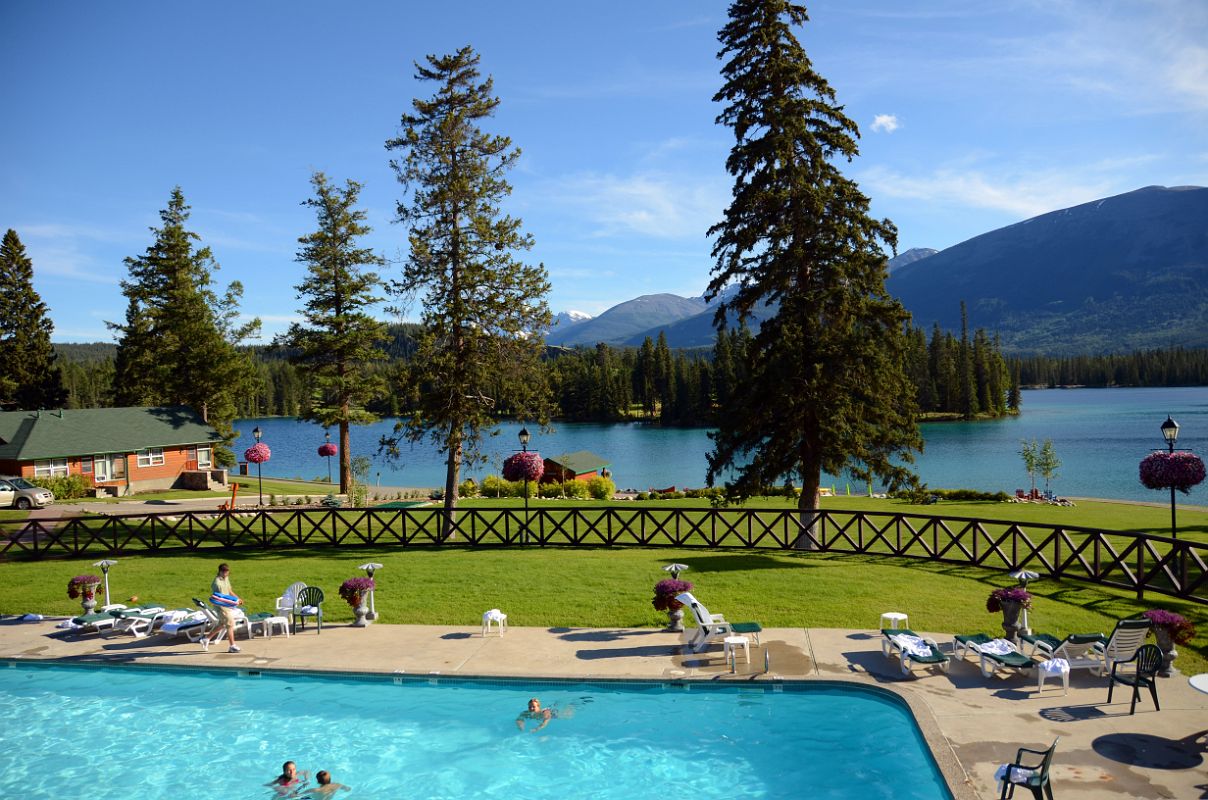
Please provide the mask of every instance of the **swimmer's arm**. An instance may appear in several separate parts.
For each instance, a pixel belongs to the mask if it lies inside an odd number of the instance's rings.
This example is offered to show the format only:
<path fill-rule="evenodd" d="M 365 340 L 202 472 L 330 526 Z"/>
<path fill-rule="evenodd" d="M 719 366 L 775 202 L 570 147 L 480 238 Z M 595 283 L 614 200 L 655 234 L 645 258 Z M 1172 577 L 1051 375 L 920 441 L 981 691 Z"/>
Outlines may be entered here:
<path fill-rule="evenodd" d="M 553 717 L 552 713 L 547 709 L 543 715 L 543 719 L 539 726 L 532 730 L 534 733 L 541 730 L 547 726 Z"/>

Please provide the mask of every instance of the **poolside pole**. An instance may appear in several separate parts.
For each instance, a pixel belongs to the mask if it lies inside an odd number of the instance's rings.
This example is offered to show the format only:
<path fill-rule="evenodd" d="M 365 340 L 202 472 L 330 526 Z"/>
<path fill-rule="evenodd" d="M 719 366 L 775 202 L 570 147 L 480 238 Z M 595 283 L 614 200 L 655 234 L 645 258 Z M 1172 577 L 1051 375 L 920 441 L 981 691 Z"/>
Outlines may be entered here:
<path fill-rule="evenodd" d="M 258 505 L 262 507 L 263 503 L 262 478 L 262 469 L 261 462 L 257 459 L 258 481 L 258 490 L 259 498 Z M 262 431 L 257 425 L 253 430 L 253 436 L 258 445 L 262 436 Z"/>
<path fill-rule="evenodd" d="M 118 562 L 114 560 L 108 559 L 96 562 L 92 566 L 97 566 L 101 568 L 103 573 L 105 590 L 105 606 L 111 605 L 108 575 L 110 567 Z"/>
<path fill-rule="evenodd" d="M 1179 426 L 1168 414 L 1167 420 L 1161 425 L 1160 429 L 1164 438 L 1167 442 L 1170 454 L 1173 455 L 1175 445 L 1178 436 Z M 1171 530 L 1172 538 L 1177 538 L 1176 515 L 1176 505 L 1175 488 L 1172 484 L 1170 488 L 1171 508 Z"/>

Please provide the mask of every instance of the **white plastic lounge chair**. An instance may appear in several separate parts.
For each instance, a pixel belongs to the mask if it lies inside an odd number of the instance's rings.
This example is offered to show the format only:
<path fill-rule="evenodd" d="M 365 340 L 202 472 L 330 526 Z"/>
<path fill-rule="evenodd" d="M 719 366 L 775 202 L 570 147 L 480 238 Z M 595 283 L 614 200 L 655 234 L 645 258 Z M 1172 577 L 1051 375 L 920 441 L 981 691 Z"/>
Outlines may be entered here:
<path fill-rule="evenodd" d="M 712 614 L 689 592 L 683 592 L 675 598 L 690 609 L 697 625 L 688 642 L 689 649 L 693 652 L 699 652 L 705 649 L 712 640 L 722 641 L 727 636 L 734 635 L 731 624 L 725 620 L 723 615 Z"/>
<path fill-rule="evenodd" d="M 1119 620 L 1107 642 L 1098 642 L 1093 647 L 1095 655 L 1102 660 L 1101 676 L 1112 672 L 1113 663 L 1131 662 L 1139 648 L 1143 645 L 1151 627 L 1150 619 L 1143 618 Z"/>
<path fill-rule="evenodd" d="M 280 616 L 289 617 L 292 615 L 295 603 L 297 598 L 306 586 L 304 582 L 299 581 L 288 586 L 281 596 L 276 599 L 275 612 L 274 616 Z"/>
<path fill-rule="evenodd" d="M 950 660 L 940 649 L 936 640 L 920 637 L 910 629 L 882 629 L 883 638 L 882 643 L 883 656 L 890 659 L 895 652 L 900 660 L 901 671 L 905 675 L 910 675 L 914 665 L 939 666 L 943 672 L 948 672 Z"/>
<path fill-rule="evenodd" d="M 166 612 L 159 629 L 160 633 L 178 637 L 182 636 L 193 642 L 198 641 L 210 625 L 212 620 L 200 609 L 181 609 Z"/>
<path fill-rule="evenodd" d="M 158 624 L 162 623 L 164 616 L 168 610 L 160 606 L 144 606 L 137 609 L 124 609 L 111 612 L 115 619 L 113 631 L 130 633 L 137 638 L 143 638 L 150 634 Z"/>
<path fill-rule="evenodd" d="M 1071 634 L 1066 637 L 1050 650 L 1046 643 L 1037 643 L 1035 650 L 1046 660 L 1053 658 L 1061 658 L 1067 661 L 1070 669 L 1088 669 L 1099 675 L 1103 675 L 1103 661 L 1095 649 L 1096 645 L 1103 643 L 1104 637 L 1100 634 Z"/>
<path fill-rule="evenodd" d="M 216 640 L 221 638 L 226 629 L 224 621 L 213 608 L 198 598 L 194 598 L 194 602 L 207 617 L 208 622 L 206 634 L 214 634 L 212 638 Z M 250 639 L 250 630 L 247 616 L 241 608 L 236 607 L 231 609 L 235 618 L 235 633 L 238 634 L 241 627 L 246 635 Z"/>
<path fill-rule="evenodd" d="M 69 627 L 74 633 L 89 633 L 111 628 L 115 624 L 115 619 L 110 612 L 128 608 L 122 604 L 101 605 L 94 613 L 78 616 L 71 619 L 69 624 L 64 622 L 64 627 Z"/>

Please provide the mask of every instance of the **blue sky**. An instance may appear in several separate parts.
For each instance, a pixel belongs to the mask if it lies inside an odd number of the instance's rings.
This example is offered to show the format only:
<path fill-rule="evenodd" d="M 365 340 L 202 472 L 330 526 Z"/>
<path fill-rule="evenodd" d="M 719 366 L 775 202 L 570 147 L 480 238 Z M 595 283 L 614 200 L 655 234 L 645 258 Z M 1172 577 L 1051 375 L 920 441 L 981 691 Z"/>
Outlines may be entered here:
<path fill-rule="evenodd" d="M 313 170 L 365 183 L 362 200 L 375 231 L 367 240 L 388 258 L 402 259 L 406 230 L 391 222 L 399 193 L 383 145 L 414 97 L 432 91 L 413 82 L 413 61 L 471 44 L 503 103 L 487 129 L 510 136 L 523 151 L 507 210 L 523 219 L 552 280 L 551 309 L 597 312 L 647 292 L 700 295 L 712 266 L 705 232 L 729 201 L 730 182 L 723 169 L 732 134 L 714 123 L 719 82 L 716 31 L 724 24 L 727 4 L 700 0 L 493 3 L 471 0 L 449 5 L 391 2 L 57 2 L 6 0 L 0 6 L 6 122 L 0 129 L 0 228 L 15 228 L 35 263 L 35 286 L 51 309 L 56 341 L 110 341 L 104 322 L 122 319 L 123 257 L 142 254 L 173 186 L 180 185 L 193 209 L 191 226 L 215 252 L 221 285 L 238 277 L 245 285 L 244 311 L 263 318 L 266 339 L 286 326 L 300 305 L 294 294 L 305 268 L 294 261 L 297 237 L 314 230 L 314 216 L 302 207 Z M 807 4 L 812 21 L 798 36 L 861 130 L 861 156 L 844 168 L 900 230 L 899 247 L 944 247 L 1039 213 L 1150 185 L 1208 185 L 1208 4 L 1198 0 L 981 3 L 829 0 Z"/>

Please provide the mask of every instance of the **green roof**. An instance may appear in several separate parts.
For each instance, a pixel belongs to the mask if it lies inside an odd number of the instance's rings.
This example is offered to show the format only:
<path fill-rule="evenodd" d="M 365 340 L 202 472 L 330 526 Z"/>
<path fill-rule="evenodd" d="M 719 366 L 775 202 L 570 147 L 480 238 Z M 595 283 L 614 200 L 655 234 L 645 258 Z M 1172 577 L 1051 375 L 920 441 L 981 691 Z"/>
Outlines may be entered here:
<path fill-rule="evenodd" d="M 193 410 L 184 406 L 170 407 L 146 407 L 0 412 L 0 460 L 24 461 L 106 453 L 129 453 L 151 447 L 163 447 L 222 442 L 221 436 Z"/>
<path fill-rule="evenodd" d="M 582 450 L 547 458 L 549 461 L 577 475 L 599 470 L 611 464 L 605 459 L 589 451 Z"/>

